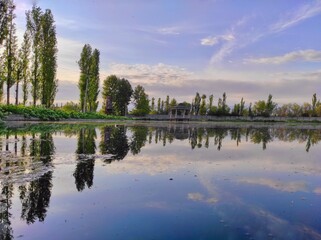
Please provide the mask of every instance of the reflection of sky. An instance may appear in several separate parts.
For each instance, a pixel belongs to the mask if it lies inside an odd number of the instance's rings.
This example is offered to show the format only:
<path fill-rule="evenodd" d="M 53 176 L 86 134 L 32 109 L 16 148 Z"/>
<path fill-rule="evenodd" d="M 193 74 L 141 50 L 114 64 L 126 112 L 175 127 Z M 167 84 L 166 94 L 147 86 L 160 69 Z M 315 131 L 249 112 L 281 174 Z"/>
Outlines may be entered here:
<path fill-rule="evenodd" d="M 268 143 L 267 149 L 263 151 L 261 144 L 254 144 L 243 139 L 239 146 L 228 136 L 224 138 L 222 148 L 219 152 L 212 139 L 208 148 L 203 147 L 192 149 L 187 139 L 182 141 L 175 140 L 164 147 L 161 142 L 146 144 L 137 155 L 128 154 L 125 159 L 107 164 L 102 161 L 98 149 L 95 163 L 93 185 L 90 189 L 86 188 L 81 192 L 76 190 L 74 174 L 76 162 L 75 150 L 77 145 L 77 138 L 53 135 L 56 151 L 54 160 L 53 185 L 49 208 L 44 223 L 36 223 L 26 226 L 20 218 L 21 205 L 17 188 L 14 193 L 12 211 L 13 215 L 12 222 L 15 236 L 23 235 L 23 239 L 43 239 L 45 236 L 54 239 L 185 239 L 210 238 L 215 236 L 220 239 L 268 239 L 274 237 L 278 239 L 320 239 L 321 224 L 318 220 L 320 215 L 320 195 L 321 191 L 320 176 L 320 146 L 314 146 L 308 154 L 305 150 L 305 143 L 275 141 Z M 99 146 L 99 136 L 96 140 L 96 146 Z"/>

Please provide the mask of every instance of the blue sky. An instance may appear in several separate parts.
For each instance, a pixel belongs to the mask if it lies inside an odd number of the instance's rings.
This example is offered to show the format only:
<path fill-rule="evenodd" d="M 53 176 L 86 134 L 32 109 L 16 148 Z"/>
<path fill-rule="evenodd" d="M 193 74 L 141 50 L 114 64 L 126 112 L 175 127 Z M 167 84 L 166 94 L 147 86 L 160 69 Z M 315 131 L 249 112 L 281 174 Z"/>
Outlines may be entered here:
<path fill-rule="evenodd" d="M 139 84 L 143 85 L 150 97 L 165 98 L 167 94 L 181 101 L 191 101 L 196 91 L 207 95 L 214 94 L 215 101 L 226 91 L 229 104 L 234 104 L 244 97 L 247 104 L 262 99 L 266 99 L 270 92 L 273 96 L 275 101 L 279 103 L 298 102 L 296 103 L 310 102 L 313 93 L 321 94 L 321 1 L 285 0 L 276 1 L 266 0 L 257 1 L 251 0 L 130 0 L 40 0 L 36 3 L 43 9 L 51 8 L 56 22 L 59 52 L 58 57 L 58 68 L 59 90 L 56 102 L 64 102 L 68 100 L 77 101 L 79 94 L 77 86 L 79 71 L 77 63 L 83 45 L 87 43 L 101 51 L 101 81 L 111 74 L 126 78 L 135 86 Z M 31 8 L 33 0 L 16 0 L 18 33 L 21 37 L 25 28 L 25 11 Z"/>

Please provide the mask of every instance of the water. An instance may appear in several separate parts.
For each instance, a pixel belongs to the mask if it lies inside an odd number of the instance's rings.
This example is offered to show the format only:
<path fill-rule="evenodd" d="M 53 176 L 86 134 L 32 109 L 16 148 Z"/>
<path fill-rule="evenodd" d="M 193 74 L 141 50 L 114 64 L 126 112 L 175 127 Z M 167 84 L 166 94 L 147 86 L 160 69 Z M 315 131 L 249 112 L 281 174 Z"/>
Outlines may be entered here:
<path fill-rule="evenodd" d="M 249 126 L 241 124 L 237 127 L 211 124 L 175 124 L 165 123 L 89 125 L 81 124 L 40 124 L 14 128 L 1 129 L 0 134 L 1 161 L 0 166 L 1 195 L 0 218 L 0 239 L 170 239 L 321 239 L 321 133 L 320 126 L 310 126 L 296 127 L 284 125 L 276 126 L 255 125 Z"/>

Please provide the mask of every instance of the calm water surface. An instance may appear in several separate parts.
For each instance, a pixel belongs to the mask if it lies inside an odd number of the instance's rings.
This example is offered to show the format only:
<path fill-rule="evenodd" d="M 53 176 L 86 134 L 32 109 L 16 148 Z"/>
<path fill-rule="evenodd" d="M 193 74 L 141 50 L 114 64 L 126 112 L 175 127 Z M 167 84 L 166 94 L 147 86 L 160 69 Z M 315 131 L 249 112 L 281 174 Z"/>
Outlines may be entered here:
<path fill-rule="evenodd" d="M 0 217 L 0 239 L 176 239 L 321 239 L 321 132 L 320 127 L 306 127 L 302 130 L 298 127 L 280 126 L 264 127 L 260 126 L 240 127 L 194 124 L 179 124 L 154 123 L 146 125 L 142 124 L 118 125 L 79 125 L 73 124 L 51 125 L 33 125 L 28 127 L 0 130 L 0 141 L 1 156 L 0 165 L 1 196 Z"/>

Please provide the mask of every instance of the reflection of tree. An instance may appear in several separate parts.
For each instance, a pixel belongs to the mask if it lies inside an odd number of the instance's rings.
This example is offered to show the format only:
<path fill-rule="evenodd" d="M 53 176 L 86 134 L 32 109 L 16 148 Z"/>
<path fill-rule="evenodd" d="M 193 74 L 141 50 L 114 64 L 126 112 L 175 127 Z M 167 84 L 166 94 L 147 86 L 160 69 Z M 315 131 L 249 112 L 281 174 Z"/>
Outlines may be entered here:
<path fill-rule="evenodd" d="M 218 147 L 216 148 L 220 151 L 222 147 L 222 142 L 224 138 L 228 135 L 228 130 L 226 129 L 220 128 L 216 128 L 218 129 L 211 129 L 210 135 L 214 135 L 214 145 Z"/>
<path fill-rule="evenodd" d="M 26 189 L 28 193 L 21 193 L 21 196 L 26 196 L 22 200 L 22 211 L 21 216 L 28 224 L 36 222 L 37 217 L 40 222 L 44 221 L 49 203 L 50 202 L 52 183 L 51 184 L 52 176 L 52 171 L 49 171 L 36 180 L 32 181 Z"/>
<path fill-rule="evenodd" d="M 134 126 L 136 127 L 131 127 L 132 135 L 130 146 L 130 149 L 133 155 L 134 155 L 138 154 L 143 146 L 145 146 L 147 139 L 148 132 L 148 128 L 143 126 Z M 166 137 L 164 133 L 163 138 L 163 145 L 166 145 Z"/>
<path fill-rule="evenodd" d="M 264 151 L 265 150 L 268 142 L 274 141 L 273 140 L 273 138 L 270 133 L 268 128 L 263 128 L 261 129 L 252 129 L 250 138 L 253 143 L 258 144 L 262 143 L 262 147 Z"/>
<path fill-rule="evenodd" d="M 237 146 L 239 146 L 239 144 L 241 141 L 241 129 L 237 129 L 239 128 L 235 129 L 231 129 L 230 131 L 231 137 L 231 139 L 236 141 Z"/>
<path fill-rule="evenodd" d="M 307 133 L 308 136 L 306 146 L 306 151 L 309 152 L 311 146 L 315 145 L 316 144 L 320 141 L 321 137 L 321 132 L 319 131 L 308 130 Z"/>
<path fill-rule="evenodd" d="M 95 145 L 96 133 L 95 128 L 84 128 L 80 130 L 78 137 L 78 141 L 76 153 L 78 154 L 77 159 L 77 165 L 74 174 L 76 186 L 78 191 L 84 190 L 86 184 L 89 189 L 93 185 L 94 170 L 95 158 L 93 155 L 96 151 L 96 143 Z"/>
<path fill-rule="evenodd" d="M 2 186 L 0 202 L 1 204 L 0 207 L 0 239 L 8 240 L 13 239 L 13 233 L 10 220 L 11 216 L 10 209 L 11 209 L 12 201 L 11 199 L 13 195 L 13 185 L 11 184 L 7 184 Z"/>
<path fill-rule="evenodd" d="M 22 203 L 22 211 L 21 216 L 28 224 L 36 222 L 37 217 L 40 221 L 44 221 L 49 204 L 51 195 L 52 182 L 52 171 L 49 171 L 37 179 L 31 182 L 24 186 L 19 187 L 20 194 L 20 198 Z M 41 133 L 39 138 L 36 138 L 34 133 L 29 148 L 30 156 L 32 156 L 34 161 L 41 161 L 45 164 L 49 166 L 52 160 L 52 156 L 55 150 L 53 139 L 51 133 Z"/>
<path fill-rule="evenodd" d="M 129 150 L 128 140 L 126 134 L 127 129 L 125 126 L 119 125 L 121 126 L 107 126 L 102 129 L 102 132 L 101 141 L 99 145 L 100 150 L 101 154 L 106 154 L 111 155 L 106 158 L 105 158 L 104 162 L 110 163 L 115 160 L 122 160 L 127 154 Z"/>

